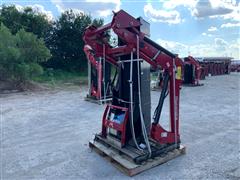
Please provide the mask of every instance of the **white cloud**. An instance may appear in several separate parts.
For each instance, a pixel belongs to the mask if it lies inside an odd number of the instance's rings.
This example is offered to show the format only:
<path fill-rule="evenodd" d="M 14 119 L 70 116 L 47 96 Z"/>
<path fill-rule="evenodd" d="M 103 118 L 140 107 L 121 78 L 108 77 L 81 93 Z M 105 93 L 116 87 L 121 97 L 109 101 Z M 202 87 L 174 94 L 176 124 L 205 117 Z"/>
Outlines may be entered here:
<path fill-rule="evenodd" d="M 19 12 L 23 12 L 24 7 L 20 5 L 16 4 L 15 6 L 16 8 Z"/>
<path fill-rule="evenodd" d="M 44 6 L 38 4 L 30 5 L 23 6 L 16 4 L 15 6 L 18 11 L 22 12 L 24 9 L 24 8 L 29 7 L 31 7 L 34 12 L 37 13 L 46 15 L 46 17 L 49 21 L 53 20 L 53 16 L 52 12 L 45 9 Z"/>
<path fill-rule="evenodd" d="M 112 10 L 108 9 L 104 10 L 100 10 L 96 12 L 100 15 L 99 16 L 103 17 L 107 17 L 112 14 Z"/>
<path fill-rule="evenodd" d="M 222 28 L 229 28 L 236 27 L 240 27 L 240 23 L 224 23 L 226 24 L 222 24 L 221 27 Z"/>
<path fill-rule="evenodd" d="M 160 1 L 163 2 L 163 7 L 167 9 L 174 9 L 179 6 L 190 7 L 194 7 L 196 5 L 197 1 L 195 0 L 167 0 L 169 1 L 162 0 L 164 1 Z"/>
<path fill-rule="evenodd" d="M 213 47 L 214 46 L 209 45 L 211 44 L 206 44 L 200 43 L 199 44 L 195 44 L 191 45 L 189 51 L 189 55 L 191 55 L 197 57 L 204 57 L 215 56 L 219 56 L 221 55 L 216 55 L 216 53 Z"/>
<path fill-rule="evenodd" d="M 162 0 L 160 2 L 164 3 L 163 4 L 163 8 L 167 9 L 171 9 L 173 10 L 177 7 L 181 6 L 185 7 L 191 12 L 192 16 L 194 16 L 198 18 L 211 17 L 220 17 L 226 19 L 231 19 L 236 21 L 236 20 L 240 21 L 240 12 L 239 14 L 240 9 L 239 5 L 240 3 L 235 0 L 170 0 L 166 1 Z"/>
<path fill-rule="evenodd" d="M 112 0 L 86 0 L 86 2 L 87 2 L 100 3 L 98 2 L 103 3 L 112 3 L 114 1 Z M 116 0 L 116 1 L 117 1 L 118 0 Z"/>
<path fill-rule="evenodd" d="M 179 12 L 175 10 L 168 11 L 162 10 L 158 10 L 153 7 L 151 3 L 149 3 L 144 6 L 144 13 L 146 17 L 147 17 L 154 22 L 161 22 L 171 24 L 177 24 L 181 22 L 183 20 L 181 20 Z"/>
<path fill-rule="evenodd" d="M 61 6 L 57 4 L 56 7 L 59 12 L 62 13 L 64 12 L 64 10 Z"/>
<path fill-rule="evenodd" d="M 211 32 L 219 30 L 215 27 L 213 26 L 212 26 L 207 30 Z"/>
<path fill-rule="evenodd" d="M 89 14 L 93 15 L 95 17 L 106 17 L 110 15 L 112 15 L 112 11 L 116 11 L 115 12 L 120 10 L 121 2 L 121 0 L 84 0 L 80 1 L 64 0 L 51 0 L 52 3 L 55 4 L 56 7 L 60 13 L 61 13 L 69 9 L 79 10 L 80 11 Z"/>
<path fill-rule="evenodd" d="M 234 8 L 234 6 L 232 4 L 224 2 L 223 0 L 199 0 L 196 4 L 194 8 L 192 8 L 192 15 L 198 17 L 198 18 L 210 16 L 221 15 L 228 14 L 232 12 Z"/>
<path fill-rule="evenodd" d="M 155 41 L 163 47 L 167 49 L 173 53 L 175 54 L 179 54 L 181 56 L 187 56 L 188 50 L 188 46 L 184 44 L 177 42 L 173 41 L 169 41 L 161 39 L 157 39 L 157 41 Z"/>
<path fill-rule="evenodd" d="M 233 57 L 236 59 L 240 59 L 239 55 L 240 39 L 233 41 L 229 43 L 227 42 L 223 39 L 219 38 L 215 38 L 213 43 L 205 43 L 189 44 L 189 45 L 182 43 L 173 41 L 169 41 L 161 39 L 158 39 L 157 42 L 158 43 L 165 48 L 174 53 L 179 54 L 180 57 L 185 57 L 189 55 L 191 55 L 197 57 L 201 57 L 206 56 L 204 57 L 219 56 L 228 56 Z"/>
<path fill-rule="evenodd" d="M 231 49 L 234 53 L 235 51 L 235 54 L 231 53 L 233 54 L 229 55 L 235 57 L 235 59 L 240 59 L 240 47 L 239 49 L 240 45 L 240 38 L 238 39 L 236 40 L 238 41 L 233 41 L 229 43 L 229 49 Z"/>
<path fill-rule="evenodd" d="M 215 45 L 216 50 L 221 52 L 222 50 L 223 52 L 226 51 L 228 47 L 228 43 L 224 40 L 220 38 L 216 38 L 214 39 Z"/>
<path fill-rule="evenodd" d="M 34 12 L 38 13 L 45 14 L 48 20 L 53 20 L 53 15 L 51 11 L 49 11 L 45 10 L 44 6 L 37 4 L 33 4 L 35 5 L 29 5 L 27 6 L 32 8 Z"/>
<path fill-rule="evenodd" d="M 212 37 L 214 35 L 206 33 L 205 32 L 201 34 L 204 36 Z"/>
<path fill-rule="evenodd" d="M 232 13 L 226 14 L 227 15 L 214 16 L 218 18 L 219 17 L 224 19 L 225 20 L 229 20 L 233 21 L 240 22 L 240 2 L 238 5 L 234 7 Z"/>

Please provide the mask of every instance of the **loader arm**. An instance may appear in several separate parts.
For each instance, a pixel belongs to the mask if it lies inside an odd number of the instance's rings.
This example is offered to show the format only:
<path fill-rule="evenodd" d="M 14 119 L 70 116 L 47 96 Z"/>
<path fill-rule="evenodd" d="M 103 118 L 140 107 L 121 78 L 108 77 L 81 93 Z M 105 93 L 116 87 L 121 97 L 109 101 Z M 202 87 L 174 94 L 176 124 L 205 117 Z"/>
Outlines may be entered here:
<path fill-rule="evenodd" d="M 160 126 L 159 121 L 160 115 L 162 110 L 162 106 L 158 106 L 155 112 L 154 119 L 151 130 L 151 137 L 155 140 L 161 144 L 168 143 L 176 143 L 180 141 L 179 132 L 179 104 L 180 88 L 182 81 L 182 76 L 181 71 L 183 64 L 182 60 L 175 55 L 164 48 L 147 37 L 146 37 L 144 33 L 139 30 L 141 23 L 136 19 L 122 10 L 118 11 L 120 12 L 114 13 L 113 17 L 112 22 L 102 27 L 98 28 L 91 26 L 88 27 L 85 32 L 83 38 L 86 44 L 84 50 L 88 58 L 101 57 L 105 57 L 107 61 L 111 63 L 116 66 L 119 65 L 118 61 L 119 61 L 118 57 L 124 55 L 128 55 L 132 52 L 140 58 L 149 63 L 153 68 L 157 69 L 161 67 L 164 71 L 166 75 L 165 77 L 167 78 L 164 93 L 166 93 L 166 89 L 169 89 L 170 109 L 170 131 L 167 131 Z M 121 41 L 121 46 L 111 47 L 108 42 L 106 34 L 111 28 Z M 160 98 L 159 104 L 163 103 L 164 98 Z M 91 50 L 94 50 L 94 57 L 92 55 Z M 86 48 L 86 46 L 90 46 L 92 48 Z M 161 95 L 166 97 L 166 94 Z"/>

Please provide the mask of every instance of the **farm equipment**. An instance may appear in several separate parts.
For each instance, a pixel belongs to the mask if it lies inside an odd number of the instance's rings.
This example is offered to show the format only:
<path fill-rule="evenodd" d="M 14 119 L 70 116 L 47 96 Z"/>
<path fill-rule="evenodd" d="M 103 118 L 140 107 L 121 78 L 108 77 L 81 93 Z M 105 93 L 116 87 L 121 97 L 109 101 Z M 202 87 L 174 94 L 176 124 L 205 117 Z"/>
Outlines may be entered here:
<path fill-rule="evenodd" d="M 200 86 L 204 84 L 200 84 L 201 74 L 202 68 L 198 61 L 191 56 L 189 56 L 184 58 L 184 79 L 183 83 L 187 85 L 196 86 Z"/>
<path fill-rule="evenodd" d="M 230 68 L 231 72 L 240 72 L 240 60 L 232 60 L 231 63 Z"/>
<path fill-rule="evenodd" d="M 98 28 L 92 25 L 87 28 L 84 34 L 85 48 L 86 55 L 91 51 L 91 55 L 87 58 L 102 59 L 116 67 L 118 73 L 116 80 L 112 84 L 112 101 L 107 105 L 102 118 L 102 129 L 100 133 L 95 135 L 94 141 L 89 142 L 89 146 L 102 155 L 121 170 L 131 176 L 168 161 L 180 155 L 185 153 L 185 148 L 181 145 L 179 129 L 179 114 L 180 88 L 182 81 L 182 73 L 183 63 L 181 59 L 147 37 L 149 30 L 149 24 L 141 18 L 135 18 L 122 10 L 118 12 L 114 13 L 111 23 Z M 153 123 L 151 120 L 150 72 L 150 65 L 154 68 L 163 70 L 163 85 L 159 100 L 153 116 Z M 166 130 L 159 124 L 164 102 L 167 96 L 169 96 L 169 120 L 170 128 Z M 110 29 L 118 36 L 118 46 L 112 47 L 106 37 L 109 36 Z"/>
<path fill-rule="evenodd" d="M 207 62 L 199 61 L 199 63 L 201 67 L 201 68 L 200 80 L 202 80 L 206 79 L 206 75 L 207 77 L 209 73 L 208 71 L 210 69 L 208 67 L 208 63 Z"/>
<path fill-rule="evenodd" d="M 89 88 L 87 96 L 86 95 L 85 100 L 93 102 L 100 104 L 111 100 L 112 94 L 111 89 L 110 87 L 112 82 L 111 79 L 111 70 L 112 68 L 110 63 L 104 60 L 106 59 L 101 57 L 96 58 L 94 55 L 94 51 L 92 50 L 90 46 L 84 46 L 84 51 L 87 57 L 88 61 L 88 86 Z"/>
<path fill-rule="evenodd" d="M 161 90 L 161 89 L 163 85 L 163 71 L 158 69 L 159 70 L 152 70 L 151 75 L 152 76 L 151 79 L 151 90 L 155 91 L 160 90 Z"/>
<path fill-rule="evenodd" d="M 230 74 L 231 66 L 231 57 L 205 57 L 201 58 L 194 58 L 197 59 L 202 67 L 202 72 L 200 77 L 209 76 L 214 76 L 219 75 Z"/>

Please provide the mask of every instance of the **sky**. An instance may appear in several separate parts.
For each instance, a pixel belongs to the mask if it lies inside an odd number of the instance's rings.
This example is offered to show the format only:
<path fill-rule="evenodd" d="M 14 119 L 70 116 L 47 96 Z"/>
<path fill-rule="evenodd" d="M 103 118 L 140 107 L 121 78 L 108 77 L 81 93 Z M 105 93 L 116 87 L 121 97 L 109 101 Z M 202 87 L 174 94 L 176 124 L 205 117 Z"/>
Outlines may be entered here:
<path fill-rule="evenodd" d="M 136 18 L 140 16 L 150 23 L 150 38 L 174 53 L 179 54 L 180 57 L 184 57 L 190 55 L 197 57 L 220 56 L 225 56 L 232 57 L 235 59 L 240 59 L 240 54 L 239 50 L 240 44 L 240 0 L 0 0 L 0 4 L 15 4 L 20 9 L 26 6 L 30 6 L 35 10 L 42 13 L 45 13 L 49 19 L 57 19 L 65 10 L 72 9 L 77 12 L 81 12 L 89 14 L 95 18 L 103 18 L 105 23 L 111 22 L 112 16 L 112 11 L 116 12 L 122 9 L 124 10 Z"/>

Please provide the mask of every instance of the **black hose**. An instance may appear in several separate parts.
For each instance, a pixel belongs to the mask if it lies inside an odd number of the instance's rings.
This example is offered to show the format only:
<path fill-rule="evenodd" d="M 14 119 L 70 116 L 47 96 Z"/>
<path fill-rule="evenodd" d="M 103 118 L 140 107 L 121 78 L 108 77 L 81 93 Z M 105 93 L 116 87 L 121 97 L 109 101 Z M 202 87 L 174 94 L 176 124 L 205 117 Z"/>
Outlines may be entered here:
<path fill-rule="evenodd" d="M 161 114 L 163 106 L 164 100 L 165 99 L 167 95 L 166 93 L 168 88 L 168 84 L 170 77 L 169 73 L 166 70 L 165 75 L 163 81 L 163 86 L 162 90 L 158 104 L 158 105 L 155 110 L 153 120 L 153 124 L 158 124 Z"/>
<path fill-rule="evenodd" d="M 111 82 L 110 83 L 111 87 L 113 87 L 118 73 L 117 69 L 117 67 L 113 78 Z"/>

